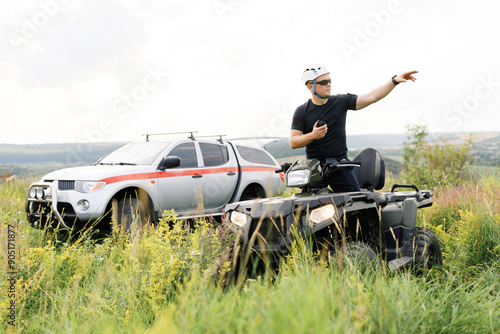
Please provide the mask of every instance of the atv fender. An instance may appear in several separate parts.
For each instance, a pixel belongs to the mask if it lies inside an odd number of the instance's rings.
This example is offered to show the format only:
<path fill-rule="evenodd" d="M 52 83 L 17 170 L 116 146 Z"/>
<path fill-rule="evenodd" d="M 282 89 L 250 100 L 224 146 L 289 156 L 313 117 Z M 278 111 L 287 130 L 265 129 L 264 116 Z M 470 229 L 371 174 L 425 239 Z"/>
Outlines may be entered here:
<path fill-rule="evenodd" d="M 414 228 L 416 225 L 416 219 L 417 211 L 418 207 L 416 198 L 408 198 L 401 202 L 392 202 L 385 206 L 382 210 L 382 226 L 384 231 L 400 226 L 410 228 Z"/>

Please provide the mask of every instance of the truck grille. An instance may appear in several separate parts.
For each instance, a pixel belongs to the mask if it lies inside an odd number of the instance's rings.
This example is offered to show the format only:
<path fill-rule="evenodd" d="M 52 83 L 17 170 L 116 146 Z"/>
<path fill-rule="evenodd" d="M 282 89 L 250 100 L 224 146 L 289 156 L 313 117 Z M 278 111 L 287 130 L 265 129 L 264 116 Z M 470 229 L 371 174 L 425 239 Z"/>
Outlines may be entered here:
<path fill-rule="evenodd" d="M 59 180 L 58 183 L 58 189 L 61 190 L 74 190 L 75 188 L 75 181 L 73 180 Z"/>
<path fill-rule="evenodd" d="M 279 218 L 274 219 L 270 218 L 265 218 L 267 219 L 263 219 L 262 223 L 258 232 L 261 238 L 256 239 L 256 243 L 263 239 L 268 243 L 280 243 L 282 236 L 283 238 L 285 227 L 285 223 Z M 253 219 L 251 226 L 251 236 L 256 230 L 260 219 Z"/>

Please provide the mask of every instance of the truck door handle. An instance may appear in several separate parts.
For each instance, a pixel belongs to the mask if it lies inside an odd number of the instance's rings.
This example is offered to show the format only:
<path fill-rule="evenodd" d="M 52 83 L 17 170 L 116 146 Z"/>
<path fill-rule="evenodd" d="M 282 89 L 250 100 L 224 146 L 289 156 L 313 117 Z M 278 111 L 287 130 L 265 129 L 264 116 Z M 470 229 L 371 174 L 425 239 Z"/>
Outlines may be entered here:
<path fill-rule="evenodd" d="M 193 177 L 191 178 L 201 178 L 202 176 L 203 175 L 196 174 L 191 176 Z"/>
<path fill-rule="evenodd" d="M 236 173 L 234 172 L 228 172 L 227 175 L 232 176 L 232 175 L 236 175 Z"/>

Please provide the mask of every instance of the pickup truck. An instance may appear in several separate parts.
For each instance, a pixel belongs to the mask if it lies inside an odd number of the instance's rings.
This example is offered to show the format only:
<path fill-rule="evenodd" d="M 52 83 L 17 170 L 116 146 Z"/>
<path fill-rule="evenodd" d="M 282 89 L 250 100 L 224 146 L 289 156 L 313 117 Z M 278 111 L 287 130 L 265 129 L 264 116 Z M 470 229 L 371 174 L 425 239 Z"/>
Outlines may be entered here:
<path fill-rule="evenodd" d="M 99 160 L 92 166 L 66 168 L 49 173 L 38 182 L 32 183 L 28 190 L 25 205 L 28 223 L 35 228 L 42 228 L 48 225 L 77 230 L 92 227 L 104 232 L 111 230 L 111 216 L 123 227 L 130 229 L 133 223 L 155 222 L 164 215 L 164 210 L 174 210 L 179 219 L 187 219 L 207 215 L 218 216 L 222 215 L 224 206 L 229 203 L 250 199 L 276 196 L 279 192 L 284 190 L 283 174 L 275 174 L 280 165 L 268 152 L 261 148 L 242 145 L 222 140 L 222 136 L 217 140 L 195 138 L 192 132 L 190 137 L 171 141 L 151 141 L 148 134 L 145 141 L 128 143 Z"/>

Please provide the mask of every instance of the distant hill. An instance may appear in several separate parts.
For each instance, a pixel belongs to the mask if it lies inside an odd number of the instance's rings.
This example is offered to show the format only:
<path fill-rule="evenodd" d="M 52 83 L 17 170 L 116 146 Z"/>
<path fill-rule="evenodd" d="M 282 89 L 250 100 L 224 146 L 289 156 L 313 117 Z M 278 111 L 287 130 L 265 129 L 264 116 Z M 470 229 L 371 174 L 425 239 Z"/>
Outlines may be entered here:
<path fill-rule="evenodd" d="M 125 143 L 115 143 L 91 143 L 51 144 L 17 145 L 15 144 L 0 144 L 0 166 L 4 166 L 2 170 L 8 172 L 27 177 L 40 177 L 49 172 L 58 169 L 75 166 L 90 165 L 94 164 L 97 160 L 113 151 Z"/>
<path fill-rule="evenodd" d="M 385 164 L 387 170 L 395 174 L 399 173 L 402 170 L 403 164 L 388 157 L 384 153 L 400 155 L 403 147 L 406 136 L 402 135 L 391 135 L 387 137 L 382 135 L 366 136 L 362 136 L 352 136 L 348 137 L 348 144 L 350 148 L 348 154 L 349 158 L 352 159 L 364 148 L 371 147 L 377 148 L 384 156 Z M 269 143 L 265 145 L 265 149 L 273 155 L 280 163 L 285 162 L 292 162 L 301 158 L 305 158 L 305 149 L 303 148 L 294 150 L 290 148 L 288 138 L 284 138 Z M 388 147 L 384 150 L 382 147 Z"/>
<path fill-rule="evenodd" d="M 375 134 L 371 135 L 355 135 L 347 136 L 348 149 L 349 149 L 348 155 L 352 160 L 363 148 L 373 147 L 380 151 L 384 157 L 386 164 L 386 169 L 394 173 L 399 173 L 402 168 L 402 155 L 405 142 L 409 141 L 407 134 Z M 474 164 L 482 166 L 498 166 L 500 163 L 500 133 L 475 133 L 474 139 L 476 155 Z M 300 149 L 292 150 L 289 145 L 289 138 L 280 138 L 266 144 L 265 148 L 280 161 L 286 161 L 288 156 L 295 159 L 299 156 L 305 156 L 305 149 Z M 434 142 L 439 143 L 443 137 L 447 143 L 457 144 L 461 144 L 468 134 L 458 133 L 439 133 L 435 134 L 430 134 L 427 139 L 430 143 Z"/>
<path fill-rule="evenodd" d="M 114 142 L 112 143 L 81 143 L 59 144 L 37 144 L 27 145 L 5 144 L 0 144 L 0 165 L 10 165 L 22 163 L 26 164 L 49 163 L 55 162 L 64 164 L 73 165 L 92 164 L 105 155 L 106 155 L 125 143 Z"/>
<path fill-rule="evenodd" d="M 20 175 L 40 175 L 56 168 L 93 164 L 100 158 L 126 143 L 120 142 L 104 143 L 35 144 L 31 145 L 0 144 L 0 164 L 5 172 L 13 172 Z M 388 170 L 396 172 L 401 168 L 400 158 L 403 151 L 404 144 L 408 139 L 407 134 L 373 134 L 371 135 L 352 135 L 347 137 L 350 158 L 352 158 L 364 148 L 371 147 L 375 148 L 383 154 Z M 476 157 L 475 164 L 485 166 L 497 166 L 500 162 L 500 132 L 495 133 L 475 133 L 475 141 Z M 288 138 L 239 138 L 232 141 L 263 146 L 279 161 L 283 161 L 287 158 L 305 156 L 305 148 L 292 150 L 289 145 Z M 457 133 L 450 134 L 430 134 L 428 140 L 440 141 L 439 137 L 444 137 L 448 143 L 460 144 L 466 135 Z"/>
<path fill-rule="evenodd" d="M 372 147 L 378 150 L 389 151 L 402 151 L 405 144 L 409 139 L 407 134 L 374 134 L 370 135 L 347 135 L 347 143 L 349 151 L 358 151 L 365 148 Z M 292 150 L 289 146 L 288 138 L 279 138 L 265 145 L 267 150 L 276 157 L 283 157 L 303 154 L 304 150 L 300 149 Z M 480 150 L 486 149 L 491 150 L 500 150 L 500 133 L 476 133 L 474 141 L 477 149 Z M 429 135 L 428 142 L 440 142 L 442 137 L 449 143 L 458 144 L 462 143 L 467 134 L 459 133 L 444 134 L 438 133 Z"/>

